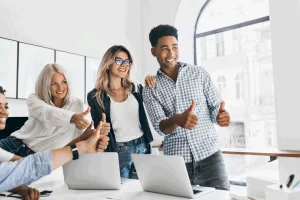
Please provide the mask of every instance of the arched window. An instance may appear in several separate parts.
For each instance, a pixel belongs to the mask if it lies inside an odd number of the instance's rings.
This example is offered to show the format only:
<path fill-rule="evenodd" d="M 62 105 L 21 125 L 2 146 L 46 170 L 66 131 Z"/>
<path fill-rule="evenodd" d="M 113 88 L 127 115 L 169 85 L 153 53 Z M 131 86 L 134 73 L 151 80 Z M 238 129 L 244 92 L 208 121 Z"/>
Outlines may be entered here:
<path fill-rule="evenodd" d="M 264 138 L 272 138 L 276 132 L 276 128 L 266 131 L 267 121 L 275 121 L 274 87 L 273 74 L 271 38 L 269 11 L 269 0 L 207 0 L 199 13 L 195 26 L 194 45 L 195 55 L 194 60 L 195 64 L 204 67 L 210 74 L 213 79 L 225 102 L 226 106 L 230 111 L 232 121 L 244 123 L 245 124 L 243 132 L 240 132 L 242 138 L 246 138 L 246 148 L 257 147 L 262 148 L 267 147 L 268 141 L 264 141 Z M 247 133 L 257 132 L 259 134 L 248 136 Z M 228 133 L 229 140 L 233 133 Z"/>

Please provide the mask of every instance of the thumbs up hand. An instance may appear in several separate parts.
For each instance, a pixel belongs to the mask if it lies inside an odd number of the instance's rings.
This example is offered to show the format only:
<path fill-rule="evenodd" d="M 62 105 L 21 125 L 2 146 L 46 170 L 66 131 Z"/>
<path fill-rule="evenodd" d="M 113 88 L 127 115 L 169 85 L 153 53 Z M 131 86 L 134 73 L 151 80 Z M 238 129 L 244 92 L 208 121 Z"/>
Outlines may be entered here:
<path fill-rule="evenodd" d="M 88 107 L 87 110 L 80 114 L 74 114 L 71 119 L 70 122 L 70 123 L 74 123 L 76 127 L 76 128 L 80 129 L 84 129 L 88 127 L 90 124 L 90 123 L 86 117 L 90 112 L 90 107 Z"/>
<path fill-rule="evenodd" d="M 192 112 L 194 111 L 196 107 L 196 103 L 195 100 L 192 100 L 192 103 L 190 107 L 184 112 L 180 114 L 177 114 L 175 120 L 176 118 L 176 124 L 181 127 L 184 128 L 191 130 L 197 125 L 198 121 L 198 116 Z"/>
<path fill-rule="evenodd" d="M 218 110 L 217 120 L 218 124 L 222 127 L 226 127 L 229 126 L 230 122 L 230 117 L 229 113 L 225 110 L 225 103 L 223 100 L 220 105 L 219 112 Z"/>
<path fill-rule="evenodd" d="M 106 121 L 106 117 L 105 113 L 102 113 L 102 117 L 101 121 L 102 123 L 102 127 L 100 133 L 102 135 L 108 135 L 108 134 L 110 131 L 110 123 L 107 123 Z"/>

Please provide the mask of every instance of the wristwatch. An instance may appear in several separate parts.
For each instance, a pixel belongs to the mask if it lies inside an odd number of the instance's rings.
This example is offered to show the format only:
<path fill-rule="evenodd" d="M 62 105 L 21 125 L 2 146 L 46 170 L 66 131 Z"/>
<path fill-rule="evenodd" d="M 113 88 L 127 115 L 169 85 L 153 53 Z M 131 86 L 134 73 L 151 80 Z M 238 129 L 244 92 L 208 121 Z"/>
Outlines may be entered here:
<path fill-rule="evenodd" d="M 72 144 L 70 145 L 72 152 L 73 156 L 73 160 L 77 160 L 79 158 L 78 149 L 76 145 L 77 144 Z"/>

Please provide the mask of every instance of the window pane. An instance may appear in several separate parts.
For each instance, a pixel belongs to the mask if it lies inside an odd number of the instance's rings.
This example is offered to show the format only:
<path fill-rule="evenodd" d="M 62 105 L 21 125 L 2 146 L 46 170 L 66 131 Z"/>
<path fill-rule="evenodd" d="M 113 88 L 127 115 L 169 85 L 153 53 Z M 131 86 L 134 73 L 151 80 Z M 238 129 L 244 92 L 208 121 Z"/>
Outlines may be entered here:
<path fill-rule="evenodd" d="M 96 82 L 98 69 L 101 61 L 96 59 L 86 57 L 86 91 L 85 100 L 87 97 L 88 92 L 89 92 L 95 88 L 95 84 Z"/>
<path fill-rule="evenodd" d="M 64 52 L 57 51 L 56 54 L 56 63 L 60 64 L 65 69 L 67 74 L 65 75 L 68 77 L 69 81 L 68 86 L 69 84 L 69 90 L 73 96 L 77 97 L 83 101 L 84 101 L 84 64 L 85 66 L 84 60 L 84 56 L 81 56 Z"/>
<path fill-rule="evenodd" d="M 18 98 L 27 98 L 29 94 L 34 93 L 35 91 L 35 84 L 38 76 L 41 71 L 46 64 L 55 62 L 54 61 L 54 50 L 49 49 L 31 45 L 20 43 L 19 46 L 19 71 L 18 94 Z"/>
<path fill-rule="evenodd" d="M 16 98 L 16 87 L 17 67 L 17 42 L 3 39 L 0 38 L 0 86 L 2 86 L 6 91 L 6 97 Z"/>
<path fill-rule="evenodd" d="M 211 0 L 201 15 L 198 22 L 196 33 L 201 33 L 232 25 L 259 18 L 264 17 L 269 15 L 269 7 L 268 0 Z"/>
<path fill-rule="evenodd" d="M 224 135 L 222 147 L 229 143 L 233 144 L 237 144 L 237 140 L 244 137 L 246 142 L 245 147 L 250 148 L 277 147 L 276 134 L 276 125 L 274 95 L 274 85 L 271 49 L 270 22 L 265 22 L 241 28 L 237 31 L 237 29 L 224 32 L 226 36 L 224 39 L 225 48 L 224 56 L 219 56 L 215 53 L 210 53 L 213 56 L 201 57 L 204 53 L 197 50 L 197 59 L 201 61 L 203 67 L 207 69 L 217 87 L 220 91 L 226 104 L 226 108 L 230 111 L 232 121 L 244 125 L 243 131 L 239 128 L 235 128 L 238 132 L 233 132 L 233 128 L 219 128 L 220 135 Z M 238 51 L 233 51 L 232 48 L 226 48 L 229 43 L 239 46 Z M 210 38 L 217 36 L 215 35 L 206 36 L 206 42 Z M 199 38 L 196 40 L 203 40 L 203 38 Z M 239 147 L 234 145 L 230 147 Z M 208 51 L 206 54 L 209 55 Z"/>

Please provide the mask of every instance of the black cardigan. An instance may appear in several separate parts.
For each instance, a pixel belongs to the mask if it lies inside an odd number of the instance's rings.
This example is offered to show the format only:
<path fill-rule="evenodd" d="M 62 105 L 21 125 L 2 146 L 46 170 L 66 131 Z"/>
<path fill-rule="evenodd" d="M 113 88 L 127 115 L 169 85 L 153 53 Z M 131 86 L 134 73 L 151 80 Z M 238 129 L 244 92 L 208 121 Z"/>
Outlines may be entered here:
<path fill-rule="evenodd" d="M 110 139 L 108 147 L 107 147 L 106 151 L 111 152 L 117 152 L 115 135 L 113 129 L 113 125 L 111 124 L 110 109 L 110 105 L 111 101 L 110 98 L 105 91 L 101 93 L 101 98 L 103 101 L 104 106 L 104 110 L 98 103 L 95 95 L 97 91 L 98 90 L 94 89 L 88 93 L 87 97 L 88 103 L 91 108 L 91 115 L 94 122 L 94 127 L 97 127 L 102 118 L 102 113 L 106 113 L 106 123 L 110 123 L 111 127 L 110 132 L 108 135 Z M 143 135 L 146 144 L 148 144 L 153 141 L 153 137 L 150 129 L 148 120 L 145 111 L 143 104 L 143 99 L 142 92 L 143 88 L 142 85 L 138 84 L 137 89 L 136 91 L 136 87 L 135 84 L 132 83 L 132 93 L 138 102 L 139 106 L 139 118 L 142 130 L 144 134 Z"/>

